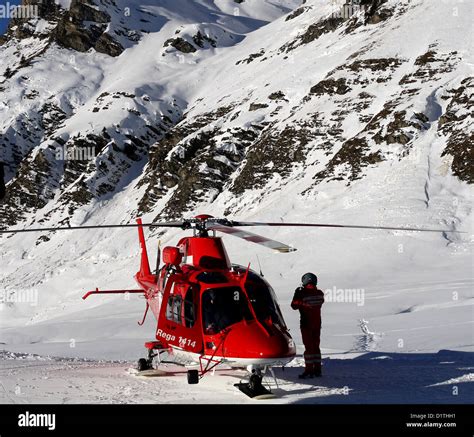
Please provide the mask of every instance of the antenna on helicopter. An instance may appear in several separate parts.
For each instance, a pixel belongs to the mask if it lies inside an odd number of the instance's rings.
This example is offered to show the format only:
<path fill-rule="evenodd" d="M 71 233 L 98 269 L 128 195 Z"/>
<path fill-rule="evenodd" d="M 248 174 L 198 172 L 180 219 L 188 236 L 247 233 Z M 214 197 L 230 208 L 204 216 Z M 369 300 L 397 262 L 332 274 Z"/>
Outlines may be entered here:
<path fill-rule="evenodd" d="M 156 272 L 155 272 L 158 276 L 159 269 L 160 271 L 161 255 L 161 240 L 158 240 L 157 258 L 156 263 Z"/>
<path fill-rule="evenodd" d="M 258 254 L 256 255 L 259 267 L 259 273 L 261 277 L 265 277 L 264 276 L 261 265 Z"/>

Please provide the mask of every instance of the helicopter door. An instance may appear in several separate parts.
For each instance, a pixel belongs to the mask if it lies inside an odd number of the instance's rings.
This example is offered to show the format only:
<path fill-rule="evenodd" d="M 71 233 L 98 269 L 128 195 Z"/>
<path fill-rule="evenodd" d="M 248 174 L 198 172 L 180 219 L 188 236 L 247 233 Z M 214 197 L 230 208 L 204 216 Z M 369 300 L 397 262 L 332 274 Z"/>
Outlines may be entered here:
<path fill-rule="evenodd" d="M 184 297 L 183 304 L 183 320 L 186 328 L 193 328 L 196 322 L 197 313 L 196 309 L 196 305 L 197 299 L 193 287 L 188 287 Z"/>
<path fill-rule="evenodd" d="M 201 325 L 198 316 L 198 287 L 185 283 L 173 283 L 167 302 L 165 315 L 166 319 L 166 325 L 173 334 L 175 338 L 172 344 L 188 351 L 197 352 L 201 352 L 202 348 Z"/>

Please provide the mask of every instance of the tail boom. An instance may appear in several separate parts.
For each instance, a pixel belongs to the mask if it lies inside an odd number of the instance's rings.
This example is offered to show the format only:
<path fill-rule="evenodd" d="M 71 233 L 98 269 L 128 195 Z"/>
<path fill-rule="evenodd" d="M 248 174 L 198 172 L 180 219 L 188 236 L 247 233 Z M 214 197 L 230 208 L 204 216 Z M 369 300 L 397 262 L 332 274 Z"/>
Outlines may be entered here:
<path fill-rule="evenodd" d="M 141 257 L 140 270 L 137 276 L 142 277 L 146 277 L 151 276 L 151 272 L 149 264 L 149 260 L 147 250 L 146 244 L 142 222 L 141 218 L 137 218 L 136 221 L 138 225 L 138 233 L 141 252 Z"/>

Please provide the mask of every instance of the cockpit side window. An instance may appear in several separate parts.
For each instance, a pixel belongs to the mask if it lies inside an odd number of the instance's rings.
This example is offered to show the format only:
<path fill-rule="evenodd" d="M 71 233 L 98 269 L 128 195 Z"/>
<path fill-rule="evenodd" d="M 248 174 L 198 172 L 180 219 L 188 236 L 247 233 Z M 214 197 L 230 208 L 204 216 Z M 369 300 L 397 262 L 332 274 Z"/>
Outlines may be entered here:
<path fill-rule="evenodd" d="M 204 332 L 211 335 L 221 332 L 224 329 L 243 320 L 253 320 L 246 296 L 239 287 L 223 287 L 209 289 L 203 293 L 202 300 L 202 313 Z"/>
<path fill-rule="evenodd" d="M 245 286 L 248 295 L 258 320 L 262 322 L 270 319 L 273 324 L 276 324 L 286 329 L 286 326 L 274 292 L 271 286 L 266 281 L 256 274 L 252 272 L 249 272 Z"/>

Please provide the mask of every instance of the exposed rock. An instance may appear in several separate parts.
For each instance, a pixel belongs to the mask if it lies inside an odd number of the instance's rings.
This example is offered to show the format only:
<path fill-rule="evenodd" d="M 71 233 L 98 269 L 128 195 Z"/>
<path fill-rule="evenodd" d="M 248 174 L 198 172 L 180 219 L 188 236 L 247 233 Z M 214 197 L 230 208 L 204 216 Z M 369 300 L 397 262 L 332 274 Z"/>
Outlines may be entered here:
<path fill-rule="evenodd" d="M 107 33 L 107 24 L 110 20 L 110 16 L 106 13 L 93 7 L 94 5 L 91 0 L 72 0 L 70 10 L 66 12 L 59 22 L 53 34 L 55 41 L 64 47 L 73 49 L 81 52 L 85 52 L 92 48 L 101 53 L 107 54 L 111 56 L 118 56 L 123 52 L 124 48 Z M 87 21 L 88 27 L 84 26 Z"/>
<path fill-rule="evenodd" d="M 451 167 L 453 174 L 463 181 L 472 184 L 474 183 L 474 133 L 472 125 L 472 120 L 474 117 L 474 100 L 473 96 L 474 84 L 474 78 L 466 78 L 461 82 L 461 86 L 456 89 L 449 91 L 450 101 L 445 112 L 438 121 L 438 133 L 446 137 L 448 143 L 441 156 L 450 155 L 453 157 Z"/>
<path fill-rule="evenodd" d="M 15 74 L 17 70 L 13 70 L 9 67 L 11 66 L 7 66 L 3 74 L 3 75 L 6 79 L 10 79 Z"/>
<path fill-rule="evenodd" d="M 172 202 L 175 208 L 174 212 L 169 208 L 163 213 L 167 216 L 180 215 L 191 203 L 191 195 L 190 186 L 194 184 L 196 179 L 203 179 L 199 168 L 209 156 L 210 150 L 215 143 L 212 138 L 217 132 L 210 132 L 205 130 L 210 123 L 228 115 L 232 110 L 233 106 L 219 107 L 213 112 L 203 114 L 192 120 L 185 120 L 168 132 L 159 142 L 152 146 L 149 153 L 149 162 L 145 171 L 145 175 L 140 182 L 139 186 L 147 185 L 145 194 L 138 204 L 138 212 L 143 213 L 151 211 L 156 202 L 171 188 L 177 187 Z M 211 185 L 218 187 L 223 184 L 214 180 Z M 209 178 L 206 183 L 209 184 Z"/>
<path fill-rule="evenodd" d="M 391 81 L 395 72 L 405 60 L 397 58 L 370 58 L 368 59 L 360 59 L 353 62 L 341 65 L 329 73 L 326 77 L 326 79 L 330 80 L 342 74 L 348 86 L 360 85 L 364 88 L 373 83 L 382 83 Z"/>
<path fill-rule="evenodd" d="M 403 8 L 399 8 L 399 5 L 392 3 L 392 5 L 384 6 L 387 0 L 360 0 L 360 7 L 362 14 L 354 13 L 347 21 L 346 27 L 344 31 L 345 34 L 351 33 L 362 26 L 375 25 L 387 20 L 395 15 L 396 11 L 400 14 L 405 12 Z"/>
<path fill-rule="evenodd" d="M 105 128 L 100 135 L 94 134 L 89 134 L 84 137 L 78 136 L 72 138 L 66 142 L 56 139 L 57 144 L 49 159 L 61 162 L 63 168 L 62 173 L 50 175 L 49 185 L 56 183 L 58 197 L 55 208 L 51 210 L 45 215 L 45 220 L 57 213 L 73 214 L 77 208 L 116 190 L 119 183 L 131 166 L 131 162 L 140 160 L 148 149 L 148 144 L 141 139 L 130 135 L 119 146 L 112 140 Z"/>
<path fill-rule="evenodd" d="M 423 113 L 415 113 L 414 115 L 416 119 L 423 123 L 423 124 L 428 122 L 429 120 L 429 118 Z"/>
<path fill-rule="evenodd" d="M 56 21 L 60 19 L 62 13 L 59 7 L 54 0 L 22 0 L 21 4 L 26 7 L 29 6 L 36 8 L 39 17 L 48 21 Z M 8 28 L 7 35 L 20 39 L 28 38 L 34 35 L 35 31 L 35 27 L 29 25 L 30 18 L 17 17 L 13 17 L 10 22 Z"/>
<path fill-rule="evenodd" d="M 72 0 L 69 11 L 69 16 L 70 20 L 76 24 L 81 25 L 85 21 L 104 24 L 109 23 L 111 18 L 109 14 L 96 8 L 96 6 L 92 0 Z"/>
<path fill-rule="evenodd" d="M 273 100 L 277 100 L 275 101 L 282 100 L 286 100 L 285 98 L 285 94 L 281 91 L 271 93 L 268 97 L 268 99 Z"/>
<path fill-rule="evenodd" d="M 206 191 L 214 187 L 218 188 L 220 184 L 215 187 L 214 181 L 216 177 L 222 181 L 222 174 L 214 173 L 212 178 L 207 177 L 205 169 L 211 163 L 205 158 L 210 158 L 206 152 L 215 146 L 214 137 L 215 132 L 209 131 L 196 136 L 189 141 L 184 149 L 184 153 L 173 157 L 167 167 L 168 171 L 167 179 L 168 187 L 177 186 L 163 212 L 164 216 L 168 218 L 177 218 L 191 206 L 193 202 L 197 201 L 201 190 Z M 205 164 L 204 169 L 200 164 Z"/>
<path fill-rule="evenodd" d="M 100 52 L 113 56 L 118 56 L 125 49 L 106 32 L 107 26 L 111 19 L 110 15 L 100 8 L 91 0 L 71 0 L 70 9 L 66 11 L 62 9 L 52 0 L 23 0 L 23 5 L 34 5 L 38 7 L 39 17 L 56 26 L 44 34 L 36 31 L 36 26 L 30 24 L 30 18 L 12 18 L 9 28 L 9 35 L 19 39 L 35 36 L 39 38 L 46 38 L 57 43 L 61 46 L 83 52 L 93 48 Z"/>
<path fill-rule="evenodd" d="M 430 50 L 429 51 L 422 55 L 417 58 L 415 62 L 415 65 L 426 65 L 426 64 L 438 61 L 438 60 L 435 55 L 436 55 L 436 51 Z"/>
<path fill-rule="evenodd" d="M 267 108 L 268 106 L 268 104 L 260 103 L 251 103 L 249 107 L 249 111 L 255 111 L 260 109 Z"/>
<path fill-rule="evenodd" d="M 43 151 L 39 151 L 34 157 L 30 154 L 28 158 L 23 160 L 18 168 L 16 177 L 7 187 L 3 202 L 0 206 L 0 215 L 2 218 L 2 226 L 11 226 L 24 219 L 24 212 L 31 210 L 37 210 L 43 208 L 49 200 L 53 198 L 53 192 L 47 189 L 50 181 L 50 165 L 48 159 Z"/>
<path fill-rule="evenodd" d="M 319 96 L 325 94 L 332 95 L 336 94 L 341 95 L 348 93 L 351 89 L 346 83 L 346 79 L 340 78 L 336 80 L 331 78 L 323 80 L 315 85 L 310 89 L 310 93 Z"/>
<path fill-rule="evenodd" d="M 123 52 L 124 48 L 115 40 L 107 33 L 103 33 L 96 42 L 94 46 L 97 52 L 104 53 L 114 57 L 119 56 Z"/>
<path fill-rule="evenodd" d="M 452 72 L 461 59 L 459 55 L 456 51 L 448 53 L 438 52 L 434 51 L 435 45 L 432 45 L 428 51 L 417 58 L 415 62 L 416 69 L 413 73 L 405 75 L 399 82 L 400 85 L 410 85 L 418 82 L 425 83 L 431 81 L 438 81 L 446 73 Z"/>
<path fill-rule="evenodd" d="M 449 141 L 447 146 L 441 156 L 448 154 L 454 157 L 451 166 L 452 171 L 455 176 L 464 181 L 471 184 L 474 184 L 474 133 L 463 133 L 459 132 L 458 135 L 452 137 Z"/>
<path fill-rule="evenodd" d="M 366 13 L 365 24 L 377 24 L 388 19 L 393 16 L 394 10 L 393 8 L 385 8 L 380 6 L 388 0 L 372 0 L 372 5 Z"/>
<path fill-rule="evenodd" d="M 61 196 L 60 201 L 63 204 L 67 207 L 67 212 L 69 216 L 73 215 L 74 211 L 80 206 L 88 204 L 94 197 L 89 188 L 85 182 L 83 178 L 80 178 L 72 187 Z"/>
<path fill-rule="evenodd" d="M 358 73 L 364 70 L 371 70 L 372 72 L 376 72 L 389 70 L 393 72 L 402 64 L 402 60 L 397 58 L 377 58 L 358 60 L 354 62 L 343 67 L 343 69 L 352 71 Z"/>
<path fill-rule="evenodd" d="M 319 38 L 323 34 L 335 31 L 343 22 L 343 18 L 330 16 L 316 23 L 311 25 L 307 28 L 305 32 L 298 36 L 295 40 L 280 47 L 279 52 L 289 52 L 293 50 L 302 45 L 307 44 Z"/>
<path fill-rule="evenodd" d="M 80 28 L 75 24 L 67 20 L 63 20 L 58 25 L 54 33 L 54 37 L 57 43 L 64 47 L 76 50 L 80 52 L 86 52 L 94 46 L 95 41 L 97 41 L 101 34 L 100 30 L 93 33 Z"/>
<path fill-rule="evenodd" d="M 35 243 L 36 246 L 44 242 L 47 242 L 51 240 L 51 238 L 45 235 L 41 235 L 37 240 Z"/>
<path fill-rule="evenodd" d="M 54 0 L 22 0 L 21 4 L 25 6 L 34 6 L 38 7 L 39 17 L 47 20 L 56 19 L 59 7 Z"/>
<path fill-rule="evenodd" d="M 196 35 L 193 36 L 193 40 L 195 44 L 201 48 L 203 48 L 205 42 L 208 42 L 211 46 L 215 48 L 217 45 L 217 41 L 212 38 L 206 35 L 203 35 L 199 30 Z"/>
<path fill-rule="evenodd" d="M 355 137 L 346 141 L 341 148 L 328 163 L 325 169 L 316 174 L 314 178 L 319 182 L 325 179 L 332 180 L 344 180 L 346 177 L 350 182 L 361 178 L 362 169 L 367 166 L 375 164 L 383 160 L 380 151 L 370 152 L 370 148 L 364 138 L 359 137 Z"/>
<path fill-rule="evenodd" d="M 311 132 L 303 127 L 286 126 L 282 131 L 276 131 L 270 127 L 265 130 L 257 141 L 254 143 L 246 156 L 245 164 L 231 187 L 231 191 L 237 194 L 241 194 L 247 189 L 260 188 L 266 185 L 273 176 L 277 174 L 284 178 L 289 175 L 293 166 L 305 160 L 305 147 L 314 137 Z"/>
<path fill-rule="evenodd" d="M 300 7 L 296 9 L 292 12 L 293 13 L 288 14 L 285 20 L 286 21 L 292 20 L 293 19 L 299 16 L 311 8 L 307 7 Z"/>
<path fill-rule="evenodd" d="M 237 61 L 236 64 L 237 65 L 238 65 L 245 62 L 246 63 L 248 64 L 252 62 L 257 58 L 262 57 L 265 53 L 264 49 L 261 49 L 259 52 L 251 54 L 246 58 L 242 60 Z"/>
<path fill-rule="evenodd" d="M 56 154 L 59 160 L 64 160 L 64 168 L 61 186 L 64 189 L 75 183 L 79 176 L 85 173 L 92 158 L 96 157 L 107 143 L 107 139 L 94 135 L 90 134 L 84 137 L 77 137 L 73 138 L 64 144 L 61 148 L 61 150 L 57 149 Z"/>
<path fill-rule="evenodd" d="M 406 117 L 406 111 L 397 111 L 390 115 L 393 119 L 387 124 L 385 128 L 378 131 L 373 137 L 374 141 L 378 144 L 385 142 L 388 144 L 392 144 L 396 143 L 406 145 L 412 138 L 402 129 L 412 127 L 419 128 L 416 124 L 408 122 L 405 117 Z M 385 119 L 389 119 L 389 115 L 387 114 Z"/>
<path fill-rule="evenodd" d="M 61 124 L 67 117 L 66 113 L 60 108 L 56 105 L 50 102 L 43 105 L 39 112 L 42 116 L 41 122 L 41 126 L 44 131 L 44 136 L 48 137 L 53 134 L 55 130 L 62 126 Z"/>
<path fill-rule="evenodd" d="M 183 53 L 193 53 L 197 51 L 197 50 L 192 44 L 180 37 L 176 37 L 178 38 L 171 38 L 166 41 L 165 40 L 164 46 L 166 47 L 171 46 L 177 50 Z"/>

